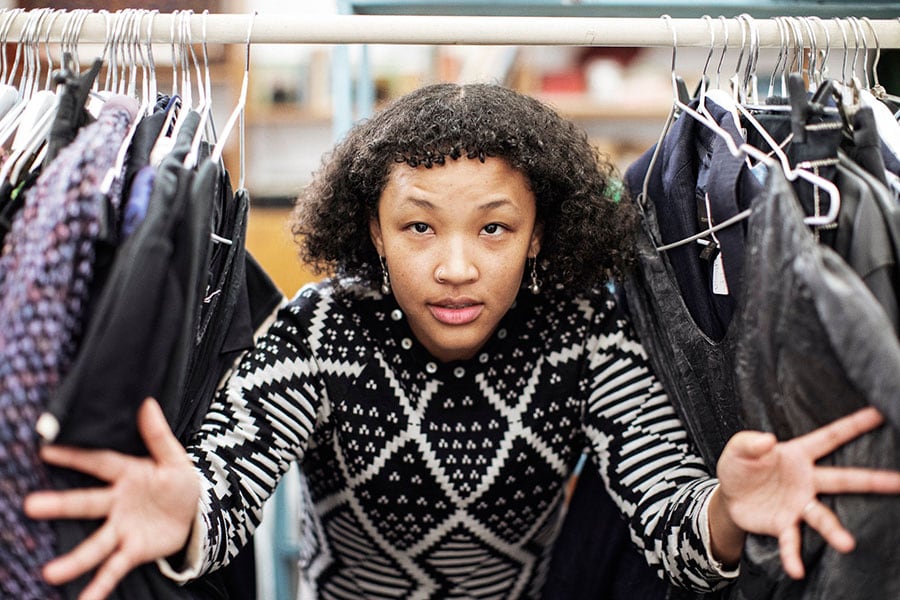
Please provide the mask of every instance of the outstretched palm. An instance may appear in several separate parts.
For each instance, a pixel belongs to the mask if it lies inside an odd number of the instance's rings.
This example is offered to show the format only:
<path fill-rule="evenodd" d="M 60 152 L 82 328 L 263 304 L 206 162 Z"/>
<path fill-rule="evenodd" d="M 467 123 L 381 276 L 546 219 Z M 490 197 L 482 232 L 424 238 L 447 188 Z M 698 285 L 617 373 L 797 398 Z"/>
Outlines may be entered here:
<path fill-rule="evenodd" d="M 897 493 L 900 489 L 900 474 L 860 468 L 841 468 L 818 466 L 816 461 L 851 440 L 879 426 L 884 420 L 874 408 L 866 408 L 797 438 L 779 443 L 772 435 L 758 432 L 740 432 L 730 440 L 720 458 L 717 471 L 721 491 L 730 516 L 737 526 L 748 532 L 772 536 L 778 538 L 783 565 L 789 576 L 803 578 L 804 570 L 800 555 L 800 525 L 803 521 L 820 533 L 829 544 L 839 551 L 848 552 L 854 548 L 854 539 L 829 508 L 817 500 L 817 494 L 856 493 Z"/>
<path fill-rule="evenodd" d="M 42 456 L 48 463 L 81 471 L 109 483 L 109 487 L 32 494 L 26 499 L 25 510 L 30 517 L 44 519 L 106 519 L 100 528 L 70 552 L 48 563 L 44 569 L 44 576 L 51 584 L 61 584 L 97 568 L 94 578 L 79 599 L 105 598 L 129 571 L 140 564 L 173 554 L 183 548 L 190 533 L 199 497 L 199 479 L 186 453 L 169 429 L 165 418 L 156 402 L 148 399 L 141 407 L 138 416 L 139 430 L 150 453 L 150 457 L 136 457 L 111 451 L 51 446 L 43 449 Z"/>

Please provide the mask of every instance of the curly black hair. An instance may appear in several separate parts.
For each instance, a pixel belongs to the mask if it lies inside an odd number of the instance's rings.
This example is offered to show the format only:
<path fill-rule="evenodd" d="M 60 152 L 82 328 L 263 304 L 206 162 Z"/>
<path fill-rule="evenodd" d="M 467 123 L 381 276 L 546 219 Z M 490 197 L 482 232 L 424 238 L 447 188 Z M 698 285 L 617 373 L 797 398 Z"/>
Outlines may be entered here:
<path fill-rule="evenodd" d="M 325 157 L 321 166 L 296 201 L 291 225 L 302 259 L 319 273 L 356 276 L 377 284 L 381 276 L 379 258 L 369 235 L 369 223 L 394 164 L 404 162 L 413 167 L 440 165 L 449 159 L 499 157 L 524 174 L 536 198 L 537 221 L 544 226 L 540 256 L 541 278 L 546 284 L 560 284 L 571 290 L 587 290 L 601 285 L 608 277 L 622 275 L 633 261 L 633 237 L 638 218 L 631 202 L 618 201 L 620 190 L 613 166 L 590 144 L 585 132 L 540 101 L 499 85 L 439 83 L 421 88 L 397 99 L 370 118 L 357 124 Z"/>

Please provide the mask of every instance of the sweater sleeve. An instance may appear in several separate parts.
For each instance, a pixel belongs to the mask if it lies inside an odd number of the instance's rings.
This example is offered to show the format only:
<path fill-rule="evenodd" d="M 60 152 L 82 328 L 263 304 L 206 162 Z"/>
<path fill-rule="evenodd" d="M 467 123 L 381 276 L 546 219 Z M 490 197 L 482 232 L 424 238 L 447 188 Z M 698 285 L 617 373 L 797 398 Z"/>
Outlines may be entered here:
<path fill-rule="evenodd" d="M 282 310 L 267 332 L 241 360 L 212 403 L 201 427 L 187 450 L 201 476 L 201 494 L 198 518 L 191 536 L 199 538 L 199 548 L 179 575 L 169 570 L 169 576 L 182 580 L 222 567 L 247 543 L 261 519 L 263 506 L 292 462 L 302 459 L 315 430 L 326 420 L 328 401 L 327 388 L 308 341 L 309 316 L 314 310 L 325 309 L 326 301 L 316 294 L 307 294 L 306 298 L 300 296 Z"/>
<path fill-rule="evenodd" d="M 628 521 L 632 539 L 651 566 L 678 586 L 702 592 L 720 588 L 737 575 L 737 571 L 725 571 L 711 554 L 707 512 L 709 500 L 717 482 L 706 470 L 683 425 L 650 367 L 646 354 L 637 339 L 625 313 L 610 298 L 605 308 L 596 314 L 593 333 L 589 337 L 583 384 L 587 390 L 584 414 L 585 430 L 594 463 L 604 480 L 612 498 Z"/>

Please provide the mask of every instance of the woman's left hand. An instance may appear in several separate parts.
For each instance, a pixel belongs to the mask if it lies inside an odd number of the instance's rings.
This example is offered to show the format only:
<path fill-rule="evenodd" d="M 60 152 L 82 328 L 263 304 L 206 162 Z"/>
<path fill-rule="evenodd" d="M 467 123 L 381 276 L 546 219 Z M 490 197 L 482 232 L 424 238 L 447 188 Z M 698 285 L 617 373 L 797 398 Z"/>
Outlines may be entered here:
<path fill-rule="evenodd" d="M 773 434 L 750 431 L 739 432 L 729 440 L 717 464 L 717 473 L 720 484 L 710 508 L 710 522 L 715 550 L 718 529 L 718 539 L 743 541 L 743 532 L 773 536 L 778 539 L 783 566 L 788 575 L 797 580 L 805 575 L 800 553 L 801 535 L 800 526 L 803 521 L 821 534 L 828 544 L 841 552 L 849 552 L 856 546 L 853 536 L 839 521 L 834 512 L 816 498 L 818 494 L 865 493 L 900 494 L 900 473 L 862 468 L 848 468 L 817 466 L 816 461 L 853 439 L 880 426 L 884 419 L 877 410 L 870 407 L 858 411 L 804 435 L 784 442 L 778 442 Z M 738 537 L 728 530 L 731 525 L 743 531 Z M 715 523 L 720 517 L 727 517 L 731 524 Z M 714 503 L 721 504 L 721 512 L 712 508 Z"/>

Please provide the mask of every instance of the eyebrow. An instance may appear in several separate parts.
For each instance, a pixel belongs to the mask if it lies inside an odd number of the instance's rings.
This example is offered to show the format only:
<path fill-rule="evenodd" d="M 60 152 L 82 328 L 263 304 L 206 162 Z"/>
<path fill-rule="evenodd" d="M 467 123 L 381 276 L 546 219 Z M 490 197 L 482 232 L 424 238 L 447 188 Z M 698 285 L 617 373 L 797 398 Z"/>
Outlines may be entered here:
<path fill-rule="evenodd" d="M 505 206 L 511 206 L 512 202 L 508 198 L 504 198 L 485 203 L 477 207 L 481 211 L 485 212 Z M 403 200 L 403 202 L 414 205 L 425 210 L 436 210 L 437 206 L 433 203 L 424 199 L 412 197 L 408 197 Z"/>

